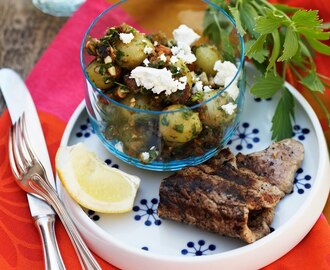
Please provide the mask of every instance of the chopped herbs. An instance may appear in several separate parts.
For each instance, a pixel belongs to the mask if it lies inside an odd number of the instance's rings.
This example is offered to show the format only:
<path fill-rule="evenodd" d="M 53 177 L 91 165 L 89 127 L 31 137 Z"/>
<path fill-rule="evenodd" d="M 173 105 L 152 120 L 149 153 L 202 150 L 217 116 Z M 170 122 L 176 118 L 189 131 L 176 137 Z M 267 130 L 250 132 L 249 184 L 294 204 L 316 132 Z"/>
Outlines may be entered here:
<path fill-rule="evenodd" d="M 183 133 L 184 129 L 184 125 L 182 124 L 178 124 L 174 126 L 174 130 L 180 133 Z"/>
<path fill-rule="evenodd" d="M 167 118 L 167 115 L 163 116 L 161 118 L 161 124 L 164 126 L 169 126 L 169 122 Z"/>

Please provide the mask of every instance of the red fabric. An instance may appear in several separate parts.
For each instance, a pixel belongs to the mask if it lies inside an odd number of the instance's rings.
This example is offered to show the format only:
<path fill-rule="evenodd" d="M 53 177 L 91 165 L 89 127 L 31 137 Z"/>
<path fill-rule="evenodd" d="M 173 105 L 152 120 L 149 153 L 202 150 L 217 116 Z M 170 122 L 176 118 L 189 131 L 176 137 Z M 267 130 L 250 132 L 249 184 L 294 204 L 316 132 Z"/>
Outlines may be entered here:
<path fill-rule="evenodd" d="M 79 56 L 80 43 L 87 28 L 95 17 L 110 4 L 102 0 L 87 0 L 75 14 L 70 18 L 36 65 L 26 81 L 39 110 L 49 113 L 41 113 L 40 116 L 52 162 L 57 149 L 67 121 L 76 107 L 83 98 L 84 78 L 80 67 Z M 25 193 L 16 184 L 10 170 L 8 158 L 8 132 L 10 125 L 10 121 L 7 111 L 0 117 L 0 252 L 0 269 L 15 269 L 19 270 L 28 269 L 44 269 L 43 259 L 40 239 L 37 231 L 34 227 L 30 214 Z M 290 252 L 275 262 L 264 268 L 268 270 L 279 269 L 330 269 L 330 234 L 329 225 L 322 215 L 307 236 Z M 75 252 L 61 223 L 57 220 L 56 225 L 57 238 L 67 269 L 81 269 Z M 281 1 L 294 6 L 316 9 L 320 9 L 320 15 L 324 18 L 330 18 L 327 0 L 310 1 L 300 0 Z M 318 56 L 317 60 L 318 70 L 329 76 L 330 72 L 327 68 L 330 63 L 329 57 Z M 96 256 L 103 269 L 117 269 L 112 266 Z M 118 16 L 113 18 L 115 24 L 121 21 L 125 13 L 118 13 Z"/>

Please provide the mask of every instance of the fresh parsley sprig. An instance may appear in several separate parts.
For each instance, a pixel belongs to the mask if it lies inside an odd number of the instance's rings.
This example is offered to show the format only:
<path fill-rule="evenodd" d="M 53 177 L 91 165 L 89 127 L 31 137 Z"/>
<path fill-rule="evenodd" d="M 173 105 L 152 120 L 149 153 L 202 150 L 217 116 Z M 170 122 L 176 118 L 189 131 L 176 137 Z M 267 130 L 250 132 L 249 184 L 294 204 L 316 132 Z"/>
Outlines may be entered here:
<path fill-rule="evenodd" d="M 325 55 L 330 55 L 330 47 L 323 42 L 330 39 L 329 24 L 323 24 L 316 10 L 306 10 L 281 4 L 272 4 L 264 0 L 214 0 L 213 2 L 225 10 L 234 18 L 238 31 L 244 38 L 246 55 L 257 68 L 261 71 L 262 75 L 251 88 L 251 93 L 260 98 L 269 98 L 279 91 L 281 96 L 274 113 L 272 120 L 272 139 L 279 140 L 292 136 L 292 122 L 294 118 L 294 98 L 285 86 L 286 75 L 289 70 L 295 75 L 299 82 L 311 92 L 325 114 L 330 127 L 330 113 L 317 94 L 324 93 L 325 87 L 329 87 L 330 78 L 318 73 L 314 60 L 315 51 Z M 225 32 L 221 27 L 217 9 L 211 6 L 205 12 L 204 21 L 205 25 L 204 34 L 209 37 L 210 41 L 217 45 L 221 45 L 222 49 L 226 52 L 225 41 Z"/>

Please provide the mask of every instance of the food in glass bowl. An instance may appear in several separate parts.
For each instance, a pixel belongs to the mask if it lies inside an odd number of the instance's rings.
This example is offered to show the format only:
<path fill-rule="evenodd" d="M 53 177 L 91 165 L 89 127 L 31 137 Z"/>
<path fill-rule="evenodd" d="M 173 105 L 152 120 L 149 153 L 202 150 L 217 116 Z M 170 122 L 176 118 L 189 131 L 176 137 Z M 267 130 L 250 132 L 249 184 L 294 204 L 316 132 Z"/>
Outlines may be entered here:
<path fill-rule="evenodd" d="M 93 126 L 110 151 L 120 158 L 139 167 L 156 170 L 175 170 L 187 165 L 199 163 L 214 155 L 229 139 L 237 124 L 240 108 L 242 104 L 244 83 L 239 76 L 242 71 L 242 59 L 233 57 L 229 62 L 219 48 L 212 44 L 185 24 L 180 25 L 168 36 L 161 32 L 144 33 L 123 22 L 120 26 L 104 27 L 104 33 L 99 37 L 86 35 L 84 50 L 88 55 L 84 61 L 84 70 L 88 80 L 88 108 Z"/>

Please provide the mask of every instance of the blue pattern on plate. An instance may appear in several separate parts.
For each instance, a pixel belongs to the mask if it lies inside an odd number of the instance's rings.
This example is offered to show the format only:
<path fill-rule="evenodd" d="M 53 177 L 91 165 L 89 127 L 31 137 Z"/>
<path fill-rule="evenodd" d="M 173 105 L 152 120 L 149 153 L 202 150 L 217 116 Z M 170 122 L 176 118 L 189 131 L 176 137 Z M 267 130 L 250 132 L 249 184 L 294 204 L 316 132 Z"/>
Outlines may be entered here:
<path fill-rule="evenodd" d="M 215 250 L 216 248 L 217 247 L 213 244 L 211 244 L 206 247 L 205 246 L 206 243 L 205 240 L 199 240 L 196 245 L 193 241 L 189 241 L 187 244 L 187 248 L 181 250 L 181 254 L 183 255 L 187 255 L 200 256 L 209 254 L 210 252 Z"/>
<path fill-rule="evenodd" d="M 151 204 L 149 205 L 147 199 L 144 199 L 140 200 L 140 206 L 137 205 L 133 207 L 133 211 L 135 212 L 139 212 L 139 214 L 135 215 L 134 218 L 137 221 L 141 221 L 139 220 L 145 219 L 144 225 L 145 224 L 146 226 L 150 226 L 153 224 L 158 226 L 161 225 L 161 221 L 157 215 L 157 211 L 158 199 L 154 198 L 152 199 L 151 200 Z"/>
<path fill-rule="evenodd" d="M 87 118 L 84 123 L 82 123 L 79 127 L 79 131 L 76 132 L 76 137 L 80 138 L 85 137 L 83 138 L 88 138 L 93 134 L 95 134 L 95 132 L 90 122 L 89 118 Z"/>
<path fill-rule="evenodd" d="M 255 128 L 251 128 L 249 123 L 245 122 L 240 126 L 238 127 L 235 133 L 229 141 L 228 144 L 229 145 L 236 143 L 237 143 L 235 149 L 239 151 L 243 150 L 245 146 L 248 150 L 253 148 L 253 144 L 260 142 L 260 138 L 256 135 L 259 133 L 259 129 Z"/>
<path fill-rule="evenodd" d="M 292 137 L 296 137 L 300 140 L 302 141 L 303 140 L 307 137 L 305 136 L 310 133 L 310 130 L 307 128 L 302 128 L 300 125 L 296 124 L 293 127 L 293 132 Z"/>
<path fill-rule="evenodd" d="M 101 217 L 97 214 L 96 213 L 95 211 L 91 210 L 87 210 L 87 213 L 88 217 L 94 221 L 98 221 L 100 218 Z"/>
<path fill-rule="evenodd" d="M 149 251 L 149 248 L 146 246 L 145 246 L 141 248 L 142 250 Z"/>
<path fill-rule="evenodd" d="M 119 165 L 115 163 L 116 164 L 112 164 L 112 160 L 109 158 L 107 158 L 104 162 L 109 166 L 114 167 L 112 168 L 117 168 L 118 170 L 119 166 Z"/>
<path fill-rule="evenodd" d="M 311 187 L 311 182 L 310 184 L 311 176 L 307 174 L 303 176 L 301 174 L 304 172 L 303 168 L 299 168 L 295 174 L 294 185 L 297 190 L 298 194 L 303 194 L 305 191 L 305 189 L 310 189 Z"/>
<path fill-rule="evenodd" d="M 255 97 L 254 100 L 254 101 L 259 102 L 264 101 L 262 100 L 270 101 L 273 99 L 271 98 L 263 99 Z"/>

